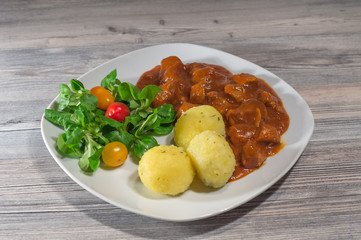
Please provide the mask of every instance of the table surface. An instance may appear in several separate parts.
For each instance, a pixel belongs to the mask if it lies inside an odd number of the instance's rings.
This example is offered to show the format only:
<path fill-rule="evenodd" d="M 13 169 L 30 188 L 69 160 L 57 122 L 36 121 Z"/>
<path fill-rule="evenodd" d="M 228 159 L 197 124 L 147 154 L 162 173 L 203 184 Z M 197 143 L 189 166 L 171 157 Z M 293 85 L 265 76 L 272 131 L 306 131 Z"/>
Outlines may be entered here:
<path fill-rule="evenodd" d="M 8 1 L 1 2 L 0 13 L 0 113 L 0 239 L 174 239 L 178 238 L 207 239 L 359 239 L 361 235 L 361 6 L 361 1 L 306 0 L 302 1 L 277 0 L 229 1 L 104 1 Z M 315 118 L 315 128 L 312 138 L 295 166 L 280 180 L 265 192 L 248 202 L 228 212 L 206 219 L 182 223 L 162 221 L 138 215 L 116 207 L 103 201 L 86 191 L 67 176 L 55 162 L 46 148 L 41 136 L 40 121 L 44 110 L 57 94 L 60 83 L 66 83 L 99 65 L 122 54 L 148 46 L 173 42 L 182 42 L 198 44 L 228 52 L 260 65 L 282 78 L 300 93 L 309 105 Z"/>

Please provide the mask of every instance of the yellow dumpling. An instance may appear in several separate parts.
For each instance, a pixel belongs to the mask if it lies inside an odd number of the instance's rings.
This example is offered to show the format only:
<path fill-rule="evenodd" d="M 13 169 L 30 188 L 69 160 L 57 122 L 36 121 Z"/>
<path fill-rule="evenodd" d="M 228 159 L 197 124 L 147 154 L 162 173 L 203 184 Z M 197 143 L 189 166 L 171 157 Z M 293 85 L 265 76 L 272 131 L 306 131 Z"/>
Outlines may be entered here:
<path fill-rule="evenodd" d="M 190 142 L 187 151 L 190 157 L 197 172 L 198 176 L 205 185 L 212 187 L 217 188 L 221 187 L 226 184 L 229 179 L 232 175 L 234 171 L 236 163 L 235 157 L 233 152 L 231 148 L 228 143 L 223 136 L 216 132 L 212 131 L 205 131 L 195 136 Z"/>
<path fill-rule="evenodd" d="M 182 148 L 174 146 L 156 146 L 145 152 L 139 163 L 138 172 L 141 180 L 145 186 L 156 193 L 172 195 L 177 195 L 187 190 L 194 179 L 195 171 L 191 161 L 186 151 Z"/>
<path fill-rule="evenodd" d="M 225 136 L 225 125 L 222 116 L 214 107 L 207 105 L 203 105 L 191 108 L 182 114 L 180 118 L 177 121 L 174 128 L 174 140 L 177 146 L 181 146 L 186 150 L 191 140 L 197 135 L 206 130 L 211 130 Z"/>

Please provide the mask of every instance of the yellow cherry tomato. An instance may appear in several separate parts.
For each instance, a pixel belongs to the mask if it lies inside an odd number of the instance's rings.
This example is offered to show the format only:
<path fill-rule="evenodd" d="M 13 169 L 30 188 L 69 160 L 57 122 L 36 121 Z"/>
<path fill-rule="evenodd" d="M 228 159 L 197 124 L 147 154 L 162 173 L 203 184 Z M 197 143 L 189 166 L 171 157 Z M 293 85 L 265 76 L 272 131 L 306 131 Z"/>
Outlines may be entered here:
<path fill-rule="evenodd" d="M 114 98 L 113 96 L 107 89 L 100 86 L 95 86 L 97 87 L 93 87 L 90 91 L 91 94 L 97 97 L 98 101 L 97 109 L 98 108 L 103 110 L 107 110 L 108 106 L 114 102 Z"/>
<path fill-rule="evenodd" d="M 112 167 L 116 167 L 122 165 L 125 161 L 126 160 L 128 155 L 128 151 L 126 147 L 123 143 L 116 141 L 106 144 L 102 152 L 102 159 L 105 164 Z"/>

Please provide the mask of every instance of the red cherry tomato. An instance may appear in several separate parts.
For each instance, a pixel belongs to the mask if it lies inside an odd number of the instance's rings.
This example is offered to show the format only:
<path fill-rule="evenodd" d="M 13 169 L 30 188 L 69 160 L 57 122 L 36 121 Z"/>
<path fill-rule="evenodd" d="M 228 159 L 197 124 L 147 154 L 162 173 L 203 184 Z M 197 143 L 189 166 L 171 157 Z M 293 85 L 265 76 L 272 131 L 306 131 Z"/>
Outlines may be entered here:
<path fill-rule="evenodd" d="M 112 94 L 106 89 L 100 86 L 95 86 L 97 87 L 93 87 L 90 91 L 91 94 L 97 97 L 98 101 L 98 105 L 97 106 L 98 108 L 103 110 L 107 110 L 108 106 L 114 102 L 114 98 Z"/>
<path fill-rule="evenodd" d="M 115 102 L 111 104 L 110 104 L 106 111 L 105 116 L 113 119 L 119 121 L 124 121 L 125 117 L 129 116 L 130 114 L 129 108 L 123 103 L 119 102 Z"/>

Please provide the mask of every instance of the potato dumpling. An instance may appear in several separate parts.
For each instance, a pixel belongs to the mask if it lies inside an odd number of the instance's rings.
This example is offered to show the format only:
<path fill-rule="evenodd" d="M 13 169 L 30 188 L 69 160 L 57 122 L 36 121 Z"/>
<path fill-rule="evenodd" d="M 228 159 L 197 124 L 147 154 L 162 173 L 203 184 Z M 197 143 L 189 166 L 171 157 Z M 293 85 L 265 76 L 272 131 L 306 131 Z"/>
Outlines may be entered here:
<path fill-rule="evenodd" d="M 223 136 L 216 132 L 207 130 L 194 137 L 189 144 L 187 151 L 196 169 L 198 176 L 205 185 L 212 187 L 217 188 L 221 187 L 226 184 L 229 179 L 232 175 L 234 171 L 236 163 L 235 157 L 233 152 L 231 148 L 228 143 Z"/>
<path fill-rule="evenodd" d="M 195 171 L 191 161 L 185 150 L 182 148 L 174 146 L 158 146 L 150 149 L 143 155 L 139 163 L 138 172 L 141 180 L 145 186 L 156 193 L 172 195 L 176 195 L 181 193 L 188 189 L 193 180 L 195 175 Z"/>
<path fill-rule="evenodd" d="M 202 105 L 195 107 L 191 108 L 182 114 L 180 118 L 177 121 L 174 128 L 174 140 L 177 145 L 187 149 L 188 146 L 193 137 L 197 135 L 206 130 L 211 130 L 225 136 L 225 125 L 222 116 L 214 107 L 207 105 Z"/>

